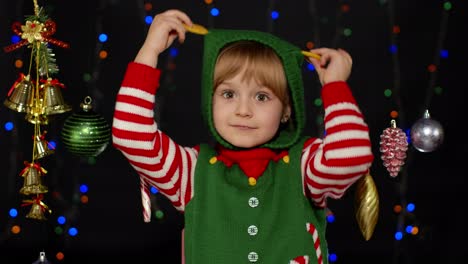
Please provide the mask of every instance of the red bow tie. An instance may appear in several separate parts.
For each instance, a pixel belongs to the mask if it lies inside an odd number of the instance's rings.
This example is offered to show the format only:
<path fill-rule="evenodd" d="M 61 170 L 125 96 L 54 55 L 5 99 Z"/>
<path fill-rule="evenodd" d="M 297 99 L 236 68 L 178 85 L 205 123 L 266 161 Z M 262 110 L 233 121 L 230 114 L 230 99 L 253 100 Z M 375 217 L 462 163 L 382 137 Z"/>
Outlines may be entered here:
<path fill-rule="evenodd" d="M 260 148 L 245 150 L 232 150 L 219 146 L 217 147 L 218 153 L 217 159 L 221 161 L 228 167 L 230 167 L 234 164 L 238 164 L 241 170 L 245 173 L 247 177 L 252 177 L 256 179 L 262 175 L 266 168 L 270 160 L 272 160 L 276 162 L 280 159 L 289 153 L 285 150 L 276 152 L 268 148 Z"/>

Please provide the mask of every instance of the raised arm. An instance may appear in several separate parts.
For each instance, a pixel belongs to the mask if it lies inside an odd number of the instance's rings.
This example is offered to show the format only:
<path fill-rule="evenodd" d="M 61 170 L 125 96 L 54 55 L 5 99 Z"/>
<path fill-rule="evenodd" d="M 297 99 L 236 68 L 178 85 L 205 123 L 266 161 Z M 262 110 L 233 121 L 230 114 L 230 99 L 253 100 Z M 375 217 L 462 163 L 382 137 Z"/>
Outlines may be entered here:
<path fill-rule="evenodd" d="M 142 198 L 144 220 L 149 223 L 151 216 L 150 187 L 154 186 L 171 201 L 178 210 L 183 211 L 192 194 L 192 182 L 194 166 L 198 152 L 193 148 L 186 148 L 178 145 L 162 132 L 158 128 L 154 118 L 155 100 L 155 94 L 159 84 L 160 71 L 156 68 L 158 55 L 172 43 L 176 35 L 183 39 L 186 29 L 178 27 L 182 22 L 191 23 L 182 12 L 175 10 L 170 10 L 155 17 L 145 42 L 136 57 L 134 62 L 129 63 L 124 79 L 117 95 L 113 121 L 112 134 L 113 145 L 116 149 L 120 150 L 134 168 L 140 177 L 140 186 Z"/>
<path fill-rule="evenodd" d="M 302 160 L 302 168 L 306 189 L 306 194 L 311 197 L 317 206 L 326 207 L 326 197 L 338 199 L 343 196 L 344 192 L 368 170 L 373 160 L 368 127 L 360 110 L 346 82 L 351 72 L 352 60 L 347 51 L 322 48 L 311 51 L 322 56 L 320 60 L 310 59 L 316 69 L 322 84 L 322 98 L 325 111 L 324 119 L 325 135 L 323 139 L 312 139 L 306 142 L 304 146 Z"/>

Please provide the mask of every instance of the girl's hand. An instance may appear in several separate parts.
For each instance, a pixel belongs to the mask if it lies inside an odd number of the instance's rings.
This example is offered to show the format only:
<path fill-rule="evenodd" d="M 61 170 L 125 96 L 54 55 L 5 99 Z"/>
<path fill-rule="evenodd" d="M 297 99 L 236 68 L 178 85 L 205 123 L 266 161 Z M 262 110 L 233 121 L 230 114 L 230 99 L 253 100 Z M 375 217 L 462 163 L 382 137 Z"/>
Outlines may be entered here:
<path fill-rule="evenodd" d="M 308 60 L 312 63 L 316 70 L 320 80 L 322 86 L 328 83 L 338 81 L 347 81 L 351 73 L 352 63 L 352 59 L 349 53 L 342 49 L 318 48 L 309 51 L 317 54 L 321 56 L 320 60 L 313 58 L 309 57 Z"/>
<path fill-rule="evenodd" d="M 187 14 L 179 10 L 168 10 L 155 16 L 151 25 L 150 25 L 144 45 L 151 47 L 155 52 L 159 54 L 169 47 L 178 36 L 179 42 L 183 43 L 185 39 L 185 33 L 186 31 L 183 24 L 192 25 L 191 21 Z"/>
<path fill-rule="evenodd" d="M 187 14 L 179 10 L 172 9 L 156 15 L 153 20 L 149 28 L 145 41 L 134 61 L 156 67 L 157 63 L 157 57 L 171 45 L 177 37 L 180 43 L 184 43 L 186 30 L 183 25 L 193 26 L 191 20 Z"/>

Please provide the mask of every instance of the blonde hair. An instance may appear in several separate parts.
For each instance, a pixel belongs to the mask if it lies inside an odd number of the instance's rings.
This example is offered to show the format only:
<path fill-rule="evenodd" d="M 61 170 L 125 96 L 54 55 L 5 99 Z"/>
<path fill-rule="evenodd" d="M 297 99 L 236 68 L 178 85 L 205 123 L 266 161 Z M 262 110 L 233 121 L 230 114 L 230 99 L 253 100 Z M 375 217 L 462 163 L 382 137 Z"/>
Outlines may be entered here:
<path fill-rule="evenodd" d="M 253 41 L 238 41 L 228 45 L 222 49 L 217 59 L 214 71 L 214 89 L 216 90 L 219 84 L 234 77 L 239 73 L 243 74 L 242 81 L 249 81 L 253 80 L 262 85 L 270 89 L 282 102 L 284 106 L 289 105 L 289 93 L 285 74 L 281 60 L 273 49 L 266 45 Z"/>

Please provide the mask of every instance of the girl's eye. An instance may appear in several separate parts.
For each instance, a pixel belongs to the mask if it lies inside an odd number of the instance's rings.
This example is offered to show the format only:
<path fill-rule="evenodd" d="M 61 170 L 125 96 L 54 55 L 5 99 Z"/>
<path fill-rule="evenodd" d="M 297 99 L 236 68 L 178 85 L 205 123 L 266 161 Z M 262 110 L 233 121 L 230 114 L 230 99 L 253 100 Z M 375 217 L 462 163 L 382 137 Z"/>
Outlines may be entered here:
<path fill-rule="evenodd" d="M 232 91 L 223 91 L 221 95 L 224 96 L 222 97 L 228 99 L 233 98 L 234 94 Z"/>
<path fill-rule="evenodd" d="M 267 94 L 266 94 L 261 93 L 257 94 L 255 98 L 257 101 L 263 101 L 261 102 L 266 101 L 269 99 L 269 98 Z"/>

